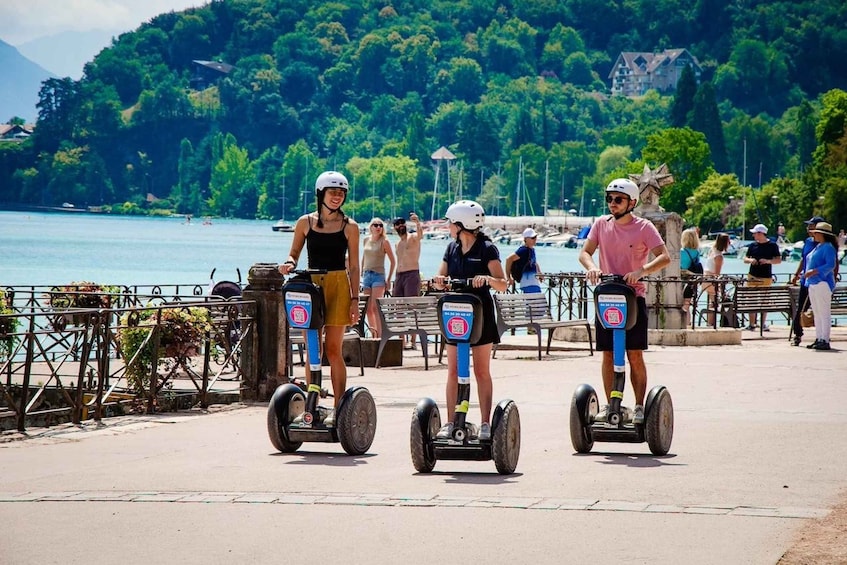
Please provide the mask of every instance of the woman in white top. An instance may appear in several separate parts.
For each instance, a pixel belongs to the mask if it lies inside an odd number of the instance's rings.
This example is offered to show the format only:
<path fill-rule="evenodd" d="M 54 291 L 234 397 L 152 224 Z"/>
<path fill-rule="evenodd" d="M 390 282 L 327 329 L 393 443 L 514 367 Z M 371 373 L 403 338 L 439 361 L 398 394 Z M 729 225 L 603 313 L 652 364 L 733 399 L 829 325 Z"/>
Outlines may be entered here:
<path fill-rule="evenodd" d="M 724 259 L 723 253 L 728 249 L 730 240 L 729 235 L 725 233 L 719 233 L 703 264 L 705 276 L 713 276 L 720 275 L 723 267 Z M 715 301 L 716 288 L 714 284 L 710 283 L 704 283 L 703 287 L 709 296 L 707 320 L 709 325 L 714 327 L 715 323 L 715 311 L 717 308 Z"/>
<path fill-rule="evenodd" d="M 390 287 L 395 268 L 395 257 L 392 247 L 385 235 L 384 222 L 379 218 L 372 218 L 369 227 L 369 236 L 364 239 L 362 258 L 362 294 L 370 296 L 366 313 L 368 325 L 371 331 L 372 337 L 377 338 L 381 337 L 381 328 L 379 323 L 376 300 L 384 295 L 386 289 Z M 387 255 L 390 265 L 387 277 L 385 271 L 385 259 Z"/>

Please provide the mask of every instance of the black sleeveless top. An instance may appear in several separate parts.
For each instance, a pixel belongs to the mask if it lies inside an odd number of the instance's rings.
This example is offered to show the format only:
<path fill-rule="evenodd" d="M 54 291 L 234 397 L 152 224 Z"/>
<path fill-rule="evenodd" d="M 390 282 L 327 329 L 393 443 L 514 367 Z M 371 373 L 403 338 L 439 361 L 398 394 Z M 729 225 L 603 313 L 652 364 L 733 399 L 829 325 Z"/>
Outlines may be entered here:
<path fill-rule="evenodd" d="M 306 235 L 306 243 L 308 259 L 308 265 L 310 269 L 323 269 L 329 271 L 339 271 L 346 270 L 346 258 L 348 247 L 348 243 L 345 230 L 349 220 L 345 217 L 342 223 L 342 228 L 339 232 L 325 233 L 320 233 L 312 229 L 311 216 L 309 222 L 310 228 Z"/>

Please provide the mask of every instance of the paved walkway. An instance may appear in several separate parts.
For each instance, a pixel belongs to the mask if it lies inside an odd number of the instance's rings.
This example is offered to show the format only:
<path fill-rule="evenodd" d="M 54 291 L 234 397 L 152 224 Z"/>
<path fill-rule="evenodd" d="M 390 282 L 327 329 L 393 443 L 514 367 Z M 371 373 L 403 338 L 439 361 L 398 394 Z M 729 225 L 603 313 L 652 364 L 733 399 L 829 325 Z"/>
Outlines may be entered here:
<path fill-rule="evenodd" d="M 672 451 L 665 457 L 652 456 L 645 444 L 596 444 L 592 454 L 575 455 L 568 436 L 568 411 L 572 392 L 583 381 L 600 389 L 599 356 L 564 346 L 538 362 L 534 350 L 501 349 L 493 363 L 495 399 L 513 398 L 519 406 L 522 426 L 521 456 L 515 476 L 498 476 L 492 462 L 439 461 L 433 474 L 416 475 L 409 457 L 409 423 L 413 405 L 425 395 L 442 402 L 446 369 L 434 362 L 426 372 L 419 353 L 407 358 L 404 368 L 367 369 L 364 378 L 351 369 L 350 383 L 368 386 L 378 402 L 378 432 L 369 454 L 349 458 L 338 444 L 306 444 L 294 455 L 277 454 L 267 441 L 264 405 L 216 407 L 209 411 L 118 418 L 92 424 L 0 434 L 0 560 L 4 563 L 89 563 L 92 559 L 139 563 L 155 560 L 185 563 L 292 563 L 313 558 L 354 563 L 395 563 L 420 559 L 560 563 L 607 560 L 635 563 L 776 563 L 808 519 L 825 516 L 847 487 L 847 442 L 842 441 L 847 414 L 840 392 L 847 380 L 847 329 L 835 329 L 832 353 L 788 346 L 786 328 L 775 328 L 763 337 L 745 331 L 742 345 L 710 347 L 651 347 L 646 356 L 652 384 L 665 384 L 673 396 L 676 424 Z M 508 337 L 509 344 L 525 345 L 535 338 Z M 470 420 L 479 421 L 474 404 Z"/>

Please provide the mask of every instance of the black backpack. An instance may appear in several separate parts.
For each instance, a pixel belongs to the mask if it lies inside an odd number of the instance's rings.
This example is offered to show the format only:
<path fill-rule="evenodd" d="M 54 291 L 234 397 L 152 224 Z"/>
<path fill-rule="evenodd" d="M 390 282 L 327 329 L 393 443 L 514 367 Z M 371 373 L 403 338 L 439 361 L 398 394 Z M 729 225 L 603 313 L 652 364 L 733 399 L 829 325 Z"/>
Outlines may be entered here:
<path fill-rule="evenodd" d="M 510 275 L 513 280 L 519 283 L 521 279 L 526 268 L 529 263 L 529 253 L 525 259 L 519 255 L 517 260 L 512 263 L 510 269 Z"/>
<path fill-rule="evenodd" d="M 688 271 L 698 274 L 703 274 L 704 272 L 703 266 L 700 260 L 699 252 L 697 252 L 696 256 L 690 265 Z M 686 253 L 687 253 L 690 259 L 691 256 L 689 248 L 685 248 Z"/>

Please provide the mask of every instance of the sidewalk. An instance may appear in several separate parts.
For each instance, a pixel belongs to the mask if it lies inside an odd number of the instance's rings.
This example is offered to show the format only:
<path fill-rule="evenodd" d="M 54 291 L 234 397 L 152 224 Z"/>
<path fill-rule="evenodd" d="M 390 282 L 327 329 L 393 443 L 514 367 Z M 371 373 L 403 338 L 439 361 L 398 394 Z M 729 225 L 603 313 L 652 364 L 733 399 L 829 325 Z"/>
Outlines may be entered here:
<path fill-rule="evenodd" d="M 842 461 L 847 460 L 847 442 L 842 441 L 847 412 L 839 392 L 847 381 L 847 328 L 834 328 L 832 352 L 817 352 L 788 345 L 787 327 L 776 327 L 760 338 L 758 332 L 743 332 L 741 345 L 701 347 L 651 346 L 646 355 L 650 385 L 666 384 L 674 400 L 675 434 L 670 454 L 654 457 L 645 444 L 595 444 L 592 454 L 575 455 L 569 442 L 568 417 L 572 391 L 584 381 L 601 390 L 599 355 L 590 356 L 584 344 L 554 342 L 555 352 L 537 361 L 534 336 L 509 336 L 492 363 L 495 401 L 512 397 L 519 407 L 522 427 L 521 455 L 515 476 L 498 476 L 492 462 L 439 461 L 431 475 L 416 475 L 409 456 L 409 424 L 413 406 L 425 395 L 437 399 L 442 411 L 446 368 L 434 361 L 426 372 L 419 351 L 405 352 L 404 367 L 351 371 L 347 384 L 367 386 L 377 400 L 379 420 L 375 442 L 367 455 L 349 458 L 338 444 L 307 444 L 291 456 L 275 453 L 267 437 L 264 404 L 215 408 L 208 413 L 190 412 L 110 419 L 102 424 L 29 431 L 24 441 L 9 433 L 0 435 L 0 457 L 0 519 L 5 526 L 0 548 L 3 563 L 88 563 L 94 551 L 99 559 L 141 564 L 155 555 L 180 563 L 285 563 L 314 558 L 360 563 L 395 563 L 422 559 L 559 563 L 610 560 L 637 563 L 777 563 L 810 519 L 826 516 L 847 487 Z M 470 419 L 479 422 L 474 391 Z M 624 404 L 631 404 L 631 390 L 627 388 Z"/>

